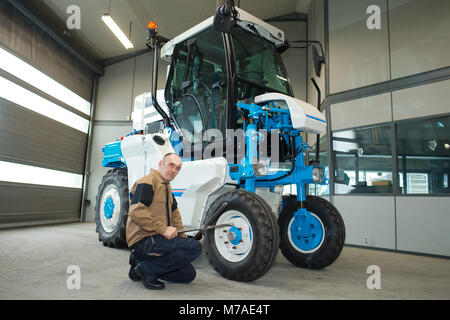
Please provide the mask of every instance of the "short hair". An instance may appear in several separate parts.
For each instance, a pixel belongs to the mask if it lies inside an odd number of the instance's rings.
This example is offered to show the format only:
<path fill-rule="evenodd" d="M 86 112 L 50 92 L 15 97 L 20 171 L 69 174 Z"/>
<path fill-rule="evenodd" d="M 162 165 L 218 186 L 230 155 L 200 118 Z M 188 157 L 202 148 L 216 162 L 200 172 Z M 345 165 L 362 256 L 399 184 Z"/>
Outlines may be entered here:
<path fill-rule="evenodd" d="M 162 161 L 165 161 L 166 158 L 171 155 L 177 155 L 177 156 L 179 155 L 173 152 L 168 152 L 170 153 L 167 153 L 163 156 Z"/>

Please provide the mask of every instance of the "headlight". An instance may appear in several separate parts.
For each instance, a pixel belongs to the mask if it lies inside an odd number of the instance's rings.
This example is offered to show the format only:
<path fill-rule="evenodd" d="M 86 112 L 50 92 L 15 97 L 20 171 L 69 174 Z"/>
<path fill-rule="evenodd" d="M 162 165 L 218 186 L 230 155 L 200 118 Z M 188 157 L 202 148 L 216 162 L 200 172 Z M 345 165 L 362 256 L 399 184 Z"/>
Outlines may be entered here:
<path fill-rule="evenodd" d="M 252 166 L 256 176 L 263 176 L 267 174 L 270 162 L 270 160 L 268 159 L 259 159 L 257 163 Z"/>
<path fill-rule="evenodd" d="M 324 171 L 322 167 L 313 167 L 312 174 L 312 178 L 314 182 L 318 183 L 322 183 L 323 181 L 324 175 Z"/>

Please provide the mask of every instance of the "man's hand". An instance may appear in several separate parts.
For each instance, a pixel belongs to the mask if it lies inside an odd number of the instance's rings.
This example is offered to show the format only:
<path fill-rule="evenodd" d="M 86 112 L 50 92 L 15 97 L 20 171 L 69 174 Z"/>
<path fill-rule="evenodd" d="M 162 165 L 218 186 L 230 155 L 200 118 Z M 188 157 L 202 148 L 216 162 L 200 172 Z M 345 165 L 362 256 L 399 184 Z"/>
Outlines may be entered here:
<path fill-rule="evenodd" d="M 168 240 L 176 237 L 178 233 L 176 228 L 172 226 L 168 226 L 168 227 L 164 233 L 162 235 Z"/>

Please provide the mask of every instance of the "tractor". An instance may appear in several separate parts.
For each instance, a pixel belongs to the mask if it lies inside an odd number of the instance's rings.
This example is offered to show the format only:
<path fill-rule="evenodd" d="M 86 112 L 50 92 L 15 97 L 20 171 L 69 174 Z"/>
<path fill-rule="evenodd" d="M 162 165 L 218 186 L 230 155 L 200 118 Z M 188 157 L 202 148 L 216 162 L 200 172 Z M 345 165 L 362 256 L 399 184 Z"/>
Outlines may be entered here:
<path fill-rule="evenodd" d="M 316 143 L 316 160 L 306 162 L 304 154 L 309 147 L 304 141 L 306 133 L 318 136 L 326 130 L 326 121 L 321 112 L 310 104 L 295 98 L 281 56 L 289 47 L 284 32 L 234 6 L 233 1 L 218 0 L 214 15 L 171 40 L 158 35 L 155 23 L 150 23 L 147 46 L 153 50 L 152 91 L 136 96 L 132 115 L 133 132 L 103 147 L 102 166 L 111 168 L 103 178 L 96 197 L 95 218 L 99 240 L 108 247 L 126 247 L 125 229 L 130 200 L 129 191 L 136 180 L 149 173 L 151 168 L 157 169 L 158 163 L 165 154 L 173 152 L 182 157 L 183 167 L 171 184 L 180 211 L 187 235 L 202 240 L 207 258 L 216 271 L 227 279 L 238 281 L 253 281 L 263 276 L 272 265 L 279 250 L 295 266 L 313 269 L 325 268 L 337 259 L 344 245 L 345 229 L 341 215 L 331 203 L 320 197 L 306 194 L 308 184 L 312 183 L 326 185 L 328 181 L 318 160 L 318 143 Z M 157 91 L 158 59 L 166 59 L 169 63 L 165 88 Z M 323 57 L 314 49 L 314 66 L 319 76 Z M 296 185 L 297 194 L 283 195 L 284 186 Z"/>

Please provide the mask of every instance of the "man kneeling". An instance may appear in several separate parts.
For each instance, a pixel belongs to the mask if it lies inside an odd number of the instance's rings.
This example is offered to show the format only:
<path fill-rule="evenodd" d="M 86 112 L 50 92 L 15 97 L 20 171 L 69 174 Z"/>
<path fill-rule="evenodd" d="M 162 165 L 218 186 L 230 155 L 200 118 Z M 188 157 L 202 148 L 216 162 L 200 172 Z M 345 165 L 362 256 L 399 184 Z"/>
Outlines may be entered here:
<path fill-rule="evenodd" d="M 201 254 L 202 247 L 199 241 L 189 238 L 184 233 L 178 234 L 183 229 L 181 216 L 171 189 L 170 183 L 181 170 L 182 162 L 179 156 L 173 153 L 165 155 L 159 163 L 158 170 L 151 169 L 150 173 L 137 181 L 133 186 L 131 192 L 131 202 L 127 220 L 126 231 L 127 244 L 131 250 L 129 278 L 135 281 L 142 280 L 145 287 L 149 289 L 163 289 L 166 285 L 157 279 L 173 282 L 189 283 L 195 279 L 196 271 L 191 263 Z"/>

